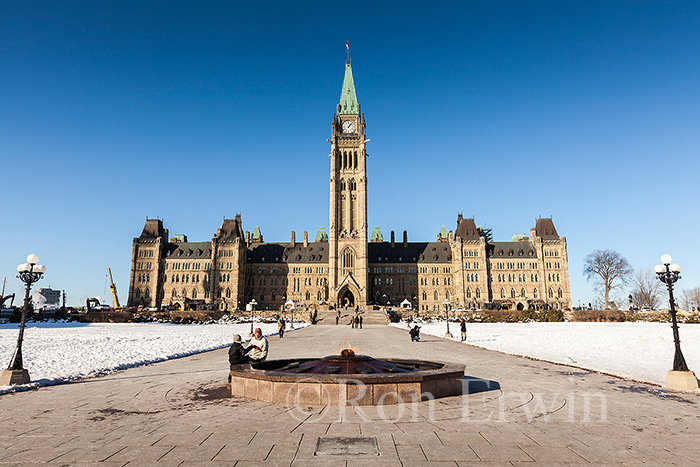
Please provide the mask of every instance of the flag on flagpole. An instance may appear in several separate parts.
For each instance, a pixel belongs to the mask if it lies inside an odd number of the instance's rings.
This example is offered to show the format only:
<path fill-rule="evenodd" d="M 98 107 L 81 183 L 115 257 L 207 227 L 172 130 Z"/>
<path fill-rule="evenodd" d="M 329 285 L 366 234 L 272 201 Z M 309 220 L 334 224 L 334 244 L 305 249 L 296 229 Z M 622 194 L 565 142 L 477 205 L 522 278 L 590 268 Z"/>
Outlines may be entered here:
<path fill-rule="evenodd" d="M 347 41 L 346 46 L 346 50 L 349 51 L 349 41 Z"/>

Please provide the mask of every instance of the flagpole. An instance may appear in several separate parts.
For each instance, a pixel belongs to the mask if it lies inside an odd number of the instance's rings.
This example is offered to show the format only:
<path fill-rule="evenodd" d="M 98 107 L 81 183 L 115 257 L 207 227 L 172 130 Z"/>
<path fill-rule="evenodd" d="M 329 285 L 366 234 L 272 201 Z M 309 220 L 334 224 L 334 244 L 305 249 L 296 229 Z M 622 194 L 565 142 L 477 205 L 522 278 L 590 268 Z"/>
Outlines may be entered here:
<path fill-rule="evenodd" d="M 350 62 L 349 51 L 349 41 L 346 42 L 347 56 L 347 60 L 348 64 Z"/>

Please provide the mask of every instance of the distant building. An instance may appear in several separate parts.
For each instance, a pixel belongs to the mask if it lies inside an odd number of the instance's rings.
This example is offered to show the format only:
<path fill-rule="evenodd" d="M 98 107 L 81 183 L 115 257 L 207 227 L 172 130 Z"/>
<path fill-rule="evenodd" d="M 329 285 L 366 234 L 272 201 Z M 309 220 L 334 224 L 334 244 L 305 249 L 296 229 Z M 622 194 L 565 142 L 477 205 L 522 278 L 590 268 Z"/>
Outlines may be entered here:
<path fill-rule="evenodd" d="M 447 307 L 519 309 L 566 308 L 571 306 L 566 238 L 559 236 L 551 218 L 538 218 L 529 235 L 516 235 L 508 242 L 491 242 L 490 232 L 477 226 L 474 220 L 458 215 L 454 232 L 442 226 L 435 242 L 409 242 L 406 231 L 399 242 L 392 233 L 388 242 L 376 226 L 368 240 L 367 211 L 367 184 L 365 119 L 357 102 L 350 61 L 346 65 L 340 101 L 331 122 L 330 175 L 330 213 L 328 234 L 322 226 L 312 242 L 305 231 L 301 243 L 292 230 L 289 243 L 266 243 L 258 226 L 250 233 L 243 230 L 241 216 L 225 220 L 209 242 L 189 242 L 184 234 L 170 238 L 160 219 L 147 219 L 141 235 L 133 239 L 128 305 L 156 307 L 171 305 L 185 309 L 208 307 L 226 310 L 242 309 L 254 299 L 260 308 L 278 309 L 289 300 L 308 306 L 364 306 L 372 304 L 398 304 L 407 299 L 418 310 L 428 311 Z"/>
<path fill-rule="evenodd" d="M 54 310 L 60 308 L 61 296 L 61 290 L 56 290 L 48 288 L 39 288 L 31 295 L 35 310 Z"/>

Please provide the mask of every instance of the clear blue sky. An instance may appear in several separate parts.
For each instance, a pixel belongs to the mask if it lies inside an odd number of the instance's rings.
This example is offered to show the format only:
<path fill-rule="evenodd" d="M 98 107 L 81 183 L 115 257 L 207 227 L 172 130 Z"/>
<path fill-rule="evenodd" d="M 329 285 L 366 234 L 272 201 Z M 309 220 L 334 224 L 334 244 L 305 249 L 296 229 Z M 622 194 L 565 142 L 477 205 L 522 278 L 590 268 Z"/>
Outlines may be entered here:
<path fill-rule="evenodd" d="M 66 289 L 70 305 L 105 292 L 106 267 L 113 270 L 122 301 L 126 299 L 132 239 L 140 234 L 146 216 L 162 218 L 172 234 L 183 233 L 196 242 L 210 240 L 223 218 L 241 213 L 246 231 L 260 225 L 266 241 L 288 241 L 292 229 L 313 234 L 328 222 L 329 127 L 342 84 L 346 40 L 350 42 L 357 96 L 366 116 L 368 137 L 369 224 L 385 233 L 407 230 L 412 241 L 433 241 L 442 224 L 453 230 L 458 211 L 493 229 L 495 240 L 509 240 L 513 233 L 528 233 L 538 216 L 552 216 L 559 233 L 567 237 L 573 301 L 592 301 L 594 293 L 582 275 L 583 259 L 592 249 L 617 249 L 636 268 L 650 268 L 667 252 L 684 268 L 679 288 L 700 286 L 699 218 L 697 214 L 700 135 L 700 3 L 693 1 L 566 1 L 349 2 L 5 1 L 0 12 L 0 181 L 2 188 L 0 278 L 7 275 L 10 292 L 21 289 L 14 269 L 32 251 L 48 269 L 40 285 Z"/>

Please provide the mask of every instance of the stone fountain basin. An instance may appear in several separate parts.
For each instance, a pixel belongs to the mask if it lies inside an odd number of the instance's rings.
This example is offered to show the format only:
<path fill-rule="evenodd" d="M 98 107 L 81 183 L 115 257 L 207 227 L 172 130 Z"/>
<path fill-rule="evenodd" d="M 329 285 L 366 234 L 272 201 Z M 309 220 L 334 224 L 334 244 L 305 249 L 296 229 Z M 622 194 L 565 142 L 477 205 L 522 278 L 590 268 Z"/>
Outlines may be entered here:
<path fill-rule="evenodd" d="M 323 361 L 330 359 L 332 363 L 336 357 L 327 357 L 323 359 L 299 359 L 273 360 L 259 363 L 236 365 L 231 369 L 231 394 L 235 396 L 290 405 L 388 405 L 402 403 L 410 403 L 462 394 L 462 381 L 466 365 L 418 360 L 390 359 L 375 360 L 369 357 L 357 356 L 384 366 L 398 365 L 403 368 L 413 368 L 402 372 L 352 373 L 332 374 L 322 373 Z M 300 367 L 308 371 L 297 371 Z"/>

